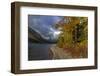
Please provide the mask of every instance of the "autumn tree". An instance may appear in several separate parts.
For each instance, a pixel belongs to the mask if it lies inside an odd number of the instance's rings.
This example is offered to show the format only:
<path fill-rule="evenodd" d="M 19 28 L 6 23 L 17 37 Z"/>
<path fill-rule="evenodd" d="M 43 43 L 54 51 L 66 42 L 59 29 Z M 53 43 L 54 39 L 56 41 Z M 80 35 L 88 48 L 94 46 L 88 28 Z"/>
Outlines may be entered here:
<path fill-rule="evenodd" d="M 79 52 L 79 56 L 81 53 L 85 55 L 82 56 L 86 56 L 87 54 L 86 50 L 87 52 L 87 44 L 88 42 L 87 41 L 88 37 L 87 39 L 88 34 L 87 36 L 88 32 L 88 28 L 87 30 L 88 26 L 86 25 L 88 25 L 88 21 L 87 17 L 72 17 L 68 16 L 70 17 L 64 17 L 59 23 L 54 26 L 61 31 L 61 35 L 60 33 L 58 41 L 57 44 L 57 46 L 61 48 L 71 48 L 73 50 L 74 48 L 74 52 L 76 49 L 76 53 L 71 52 L 74 54 L 78 53 Z M 86 51 L 80 51 L 80 52 L 77 50 L 81 49 L 80 50 L 82 49 Z"/>

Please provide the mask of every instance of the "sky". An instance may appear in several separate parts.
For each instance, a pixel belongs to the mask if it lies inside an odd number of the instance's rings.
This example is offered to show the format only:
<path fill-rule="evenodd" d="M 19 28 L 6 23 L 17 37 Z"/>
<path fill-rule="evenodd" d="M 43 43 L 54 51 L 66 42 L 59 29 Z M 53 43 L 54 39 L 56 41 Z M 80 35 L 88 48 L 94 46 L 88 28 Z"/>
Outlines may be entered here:
<path fill-rule="evenodd" d="M 52 26 L 64 18 L 61 16 L 53 16 L 39 15 L 28 15 L 28 26 L 39 33 L 39 35 L 40 33 L 42 37 L 48 40 L 51 40 L 57 38 L 57 36 L 59 32 L 60 31 L 56 29 L 52 27 Z M 55 32 L 55 33 L 54 34 L 54 32 Z"/>

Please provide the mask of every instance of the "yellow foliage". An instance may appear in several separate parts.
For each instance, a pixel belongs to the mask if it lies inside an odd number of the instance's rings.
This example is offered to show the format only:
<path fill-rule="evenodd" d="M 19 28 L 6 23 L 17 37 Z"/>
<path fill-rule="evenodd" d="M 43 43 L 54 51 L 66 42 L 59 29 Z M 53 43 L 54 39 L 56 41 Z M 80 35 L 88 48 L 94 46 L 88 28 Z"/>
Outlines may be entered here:
<path fill-rule="evenodd" d="M 61 27 L 63 29 L 61 30 L 62 32 L 59 37 L 59 39 L 57 45 L 61 48 L 68 47 L 72 47 L 72 46 L 77 44 L 77 43 L 74 43 L 73 38 L 73 33 L 72 35 L 74 28 L 75 30 L 75 26 L 78 24 L 80 24 L 80 18 L 78 17 L 66 17 L 63 19 L 69 19 L 69 22 L 65 23 L 58 24 L 60 25 L 57 27 Z M 83 41 L 79 43 L 78 43 L 81 47 L 82 46 L 87 45 L 87 40 L 85 40 Z M 81 20 L 84 19 L 82 20 L 86 20 L 86 18 L 81 18 Z M 86 31 L 87 27 L 87 25 L 85 25 L 86 27 L 84 30 Z"/>

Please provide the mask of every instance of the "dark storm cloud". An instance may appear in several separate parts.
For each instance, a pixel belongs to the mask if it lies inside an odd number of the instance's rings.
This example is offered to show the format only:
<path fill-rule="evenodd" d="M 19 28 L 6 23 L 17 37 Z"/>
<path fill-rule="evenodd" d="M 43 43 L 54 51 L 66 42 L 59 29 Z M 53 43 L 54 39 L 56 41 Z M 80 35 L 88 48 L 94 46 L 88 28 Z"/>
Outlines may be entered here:
<path fill-rule="evenodd" d="M 49 16 L 35 15 L 29 15 L 28 18 L 29 23 L 29 27 L 36 31 L 37 33 L 41 35 L 41 37 L 42 37 L 47 40 L 56 40 L 57 36 L 57 33 L 55 33 L 60 31 L 58 30 L 51 26 L 53 26 L 54 25 L 61 20 L 62 20 L 63 17 L 59 16 Z"/>

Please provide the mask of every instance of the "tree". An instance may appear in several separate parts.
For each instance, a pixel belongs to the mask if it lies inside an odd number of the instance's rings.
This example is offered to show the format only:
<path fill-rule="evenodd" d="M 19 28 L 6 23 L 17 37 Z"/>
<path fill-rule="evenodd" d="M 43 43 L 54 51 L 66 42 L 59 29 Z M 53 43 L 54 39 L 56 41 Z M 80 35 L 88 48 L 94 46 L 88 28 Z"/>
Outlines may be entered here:
<path fill-rule="evenodd" d="M 57 41 L 57 46 L 60 48 L 67 48 L 67 50 L 70 49 L 68 50 L 73 52 L 70 52 L 74 55 L 72 56 L 80 56 L 80 55 L 84 57 L 88 56 L 87 55 L 87 46 L 88 40 L 87 42 L 88 38 L 88 34 L 87 36 L 88 32 L 88 18 L 86 17 L 64 17 L 59 23 L 54 26 L 59 29 L 61 30 L 59 31 L 62 31 L 60 35 L 59 36 L 58 43 Z"/>

